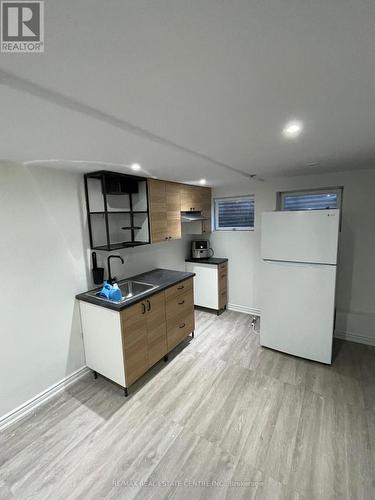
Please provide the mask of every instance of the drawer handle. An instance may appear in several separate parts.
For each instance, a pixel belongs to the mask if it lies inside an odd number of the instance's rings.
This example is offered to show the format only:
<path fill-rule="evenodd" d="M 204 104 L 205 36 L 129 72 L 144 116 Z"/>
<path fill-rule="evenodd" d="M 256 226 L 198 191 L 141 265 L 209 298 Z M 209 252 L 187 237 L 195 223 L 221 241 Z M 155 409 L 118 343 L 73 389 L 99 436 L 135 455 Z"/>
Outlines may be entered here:
<path fill-rule="evenodd" d="M 184 323 L 180 326 L 179 327 L 180 329 L 185 327 L 187 325 Z"/>
<path fill-rule="evenodd" d="M 180 286 L 176 289 L 180 290 L 184 289 L 184 285 Z"/>
<path fill-rule="evenodd" d="M 151 304 L 149 300 L 147 300 L 148 307 L 147 310 L 150 311 L 151 309 Z"/>
<path fill-rule="evenodd" d="M 185 302 L 185 300 L 182 300 L 182 301 L 177 304 L 179 305 L 183 305 Z"/>
<path fill-rule="evenodd" d="M 225 278 L 226 276 L 226 274 L 222 274 L 221 277 L 221 278 Z"/>
<path fill-rule="evenodd" d="M 225 289 L 224 291 L 221 292 L 221 295 L 225 295 L 226 293 Z"/>
<path fill-rule="evenodd" d="M 143 307 L 142 314 L 144 314 L 146 313 L 146 307 L 144 303 L 142 303 L 142 309 Z"/>

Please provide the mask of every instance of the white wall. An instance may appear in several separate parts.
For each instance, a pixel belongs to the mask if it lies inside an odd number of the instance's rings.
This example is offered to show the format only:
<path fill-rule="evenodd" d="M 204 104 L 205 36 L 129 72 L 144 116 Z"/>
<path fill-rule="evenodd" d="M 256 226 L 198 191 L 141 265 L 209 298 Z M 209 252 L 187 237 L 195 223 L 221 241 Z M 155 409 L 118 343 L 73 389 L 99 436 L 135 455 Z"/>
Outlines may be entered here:
<path fill-rule="evenodd" d="M 97 252 L 98 260 L 98 265 L 105 268 L 105 279 L 107 276 L 107 257 L 112 254 L 121 255 L 125 261 L 123 266 L 120 261 L 115 259 L 111 260 L 111 269 L 112 275 L 120 279 L 126 278 L 156 268 L 162 268 L 185 271 L 185 259 L 188 255 L 189 250 L 190 236 L 184 236 L 181 240 L 163 242 L 155 244 L 113 251 L 114 252 Z M 95 286 L 91 280 L 89 285 L 94 288 Z M 87 251 L 89 256 L 91 251 Z"/>
<path fill-rule="evenodd" d="M 260 216 L 263 211 L 274 210 L 276 206 L 276 195 L 278 191 L 340 186 L 344 186 L 343 205 L 343 224 L 340 239 L 339 262 L 337 288 L 337 317 L 336 334 L 354 340 L 375 344 L 375 267 L 374 263 L 375 249 L 375 170 L 361 170 L 363 171 L 319 175 L 288 177 L 270 179 L 263 182 L 251 181 L 230 187 L 214 189 L 213 197 L 247 194 L 255 194 L 256 213 L 255 230 L 251 232 L 212 232 L 211 240 L 216 256 L 229 257 L 229 303 L 252 312 L 259 312 L 260 271 Z"/>
<path fill-rule="evenodd" d="M 68 376 L 85 365 L 78 305 L 74 298 L 76 294 L 93 287 L 90 270 L 91 264 L 91 252 L 88 246 L 88 232 L 83 193 L 83 176 L 79 174 L 38 167 L 27 168 L 15 163 L 0 163 L 0 226 L 2 230 L 0 245 L 1 278 L 0 301 L 0 418 Z M 190 237 L 186 236 L 180 241 L 168 242 L 115 252 L 125 257 L 125 266 L 113 260 L 112 270 L 120 279 L 158 267 L 184 270 L 184 260 L 189 248 Z M 102 252 L 99 256 L 99 263 L 105 261 L 108 253 Z"/>
<path fill-rule="evenodd" d="M 85 364 L 78 309 L 74 298 L 75 294 L 93 286 L 89 272 L 91 252 L 88 247 L 88 234 L 83 202 L 82 175 L 37 167 L 26 168 L 18 164 L 2 163 L 0 167 L 0 226 L 3 232 L 0 244 L 1 277 L 0 304 L 0 417 L 74 372 Z M 256 198 L 256 229 L 252 232 L 214 232 L 211 238 L 216 255 L 229 257 L 229 302 L 250 311 L 259 309 L 259 226 L 261 211 L 275 209 L 276 192 L 281 190 L 344 185 L 343 228 L 341 238 L 337 301 L 338 311 L 338 331 L 352 334 L 367 342 L 375 342 L 375 268 L 373 261 L 375 254 L 375 197 L 373 193 L 375 185 L 375 171 L 361 171 L 354 173 L 347 173 L 305 177 L 284 178 L 263 182 L 252 182 L 214 191 L 214 197 L 253 193 Z M 125 257 L 125 266 L 113 260 L 113 271 L 120 279 L 158 267 L 184 270 L 184 260 L 189 251 L 191 236 L 187 235 L 180 241 L 173 241 L 116 252 Z M 99 256 L 99 263 L 104 261 L 108 254 L 103 252 Z"/>
<path fill-rule="evenodd" d="M 8 164 L 0 163 L 0 225 L 2 232 L 0 244 L 1 278 L 0 301 L 0 417 L 85 365 L 78 310 L 73 296 L 87 286 L 85 263 L 85 240 L 80 199 L 80 176 L 39 168 L 29 169 L 14 163 Z"/>

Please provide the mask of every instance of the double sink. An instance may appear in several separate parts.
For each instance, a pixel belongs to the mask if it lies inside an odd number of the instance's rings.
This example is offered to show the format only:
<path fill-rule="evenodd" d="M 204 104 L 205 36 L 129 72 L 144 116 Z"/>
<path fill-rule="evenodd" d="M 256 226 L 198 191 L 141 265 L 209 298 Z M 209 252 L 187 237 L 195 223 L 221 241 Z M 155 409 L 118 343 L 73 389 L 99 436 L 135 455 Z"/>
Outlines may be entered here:
<path fill-rule="evenodd" d="M 159 287 L 158 285 L 154 285 L 142 282 L 135 281 L 131 280 L 126 280 L 117 284 L 120 289 L 122 294 L 122 300 L 113 300 L 98 296 L 99 292 L 96 290 L 91 292 L 87 292 L 87 295 L 92 296 L 98 299 L 108 302 L 119 304 L 125 303 L 127 301 L 138 297 Z"/>

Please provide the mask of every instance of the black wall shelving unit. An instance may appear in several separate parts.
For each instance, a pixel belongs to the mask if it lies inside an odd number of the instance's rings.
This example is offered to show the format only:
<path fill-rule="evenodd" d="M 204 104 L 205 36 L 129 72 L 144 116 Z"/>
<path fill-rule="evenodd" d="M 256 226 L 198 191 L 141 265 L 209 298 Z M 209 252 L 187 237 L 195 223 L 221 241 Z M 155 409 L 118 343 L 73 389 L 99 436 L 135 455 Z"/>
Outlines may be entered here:
<path fill-rule="evenodd" d="M 98 171 L 83 175 L 84 179 L 90 246 L 92 250 L 110 251 L 150 244 L 150 231 L 149 208 L 147 178 L 105 171 Z M 102 210 L 91 210 L 93 197 L 96 205 L 102 205 Z M 135 197 L 139 205 L 142 201 L 144 206 L 139 210 L 135 208 Z M 116 209 L 111 209 L 110 199 L 116 199 Z M 117 231 L 113 231 L 113 221 L 116 221 Z M 119 209 L 119 205 L 122 205 L 123 200 L 124 209 Z M 97 189 L 93 190 L 91 184 Z M 119 237 L 120 231 L 123 237 Z M 138 236 L 143 232 L 142 237 Z M 143 199 L 139 194 L 143 194 Z"/>

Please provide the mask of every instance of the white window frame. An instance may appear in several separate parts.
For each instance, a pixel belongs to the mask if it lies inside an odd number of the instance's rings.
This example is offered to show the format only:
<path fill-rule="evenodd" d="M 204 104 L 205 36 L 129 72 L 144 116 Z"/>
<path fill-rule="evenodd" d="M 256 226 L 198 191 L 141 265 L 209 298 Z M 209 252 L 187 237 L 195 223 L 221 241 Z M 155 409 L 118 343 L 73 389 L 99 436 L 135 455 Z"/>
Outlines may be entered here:
<path fill-rule="evenodd" d="M 242 196 L 223 197 L 219 197 L 214 199 L 214 217 L 213 226 L 215 231 L 254 231 L 255 223 L 255 195 L 240 195 Z M 218 201 L 235 201 L 240 199 L 248 199 L 253 201 L 254 205 L 254 226 L 236 227 L 218 227 Z"/>
<path fill-rule="evenodd" d="M 281 211 L 285 211 L 284 205 L 285 197 L 288 196 L 298 195 L 321 194 L 327 194 L 332 193 L 336 194 L 337 198 L 337 208 L 341 209 L 342 205 L 343 187 L 334 187 L 330 188 L 321 188 L 302 190 L 296 190 L 279 192 L 277 198 L 277 210 Z"/>

